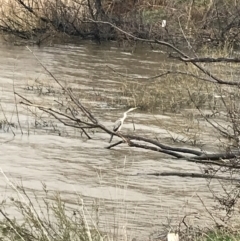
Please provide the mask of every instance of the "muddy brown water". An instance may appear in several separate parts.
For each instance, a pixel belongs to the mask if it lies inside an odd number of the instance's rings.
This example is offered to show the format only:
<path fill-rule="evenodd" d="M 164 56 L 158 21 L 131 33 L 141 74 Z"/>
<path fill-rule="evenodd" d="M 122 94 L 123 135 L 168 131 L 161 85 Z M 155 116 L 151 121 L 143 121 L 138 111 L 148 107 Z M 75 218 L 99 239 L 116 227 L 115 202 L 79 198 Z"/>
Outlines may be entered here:
<path fill-rule="evenodd" d="M 167 171 L 200 172 L 199 165 L 176 160 L 170 157 L 147 151 L 129 148 L 125 145 L 109 150 L 105 149 L 108 144 L 109 136 L 101 132 L 96 132 L 91 140 L 81 138 L 79 132 L 54 122 L 58 131 L 54 132 L 52 127 L 41 128 L 37 125 L 38 119 L 31 114 L 27 109 L 19 105 L 18 108 L 20 123 L 24 132 L 22 136 L 19 128 L 6 129 L 2 128 L 0 134 L 0 168 L 10 180 L 17 183 L 22 182 L 26 190 L 32 190 L 41 196 L 42 190 L 42 182 L 46 184 L 49 190 L 59 191 L 64 199 L 71 205 L 76 203 L 76 196 L 82 197 L 90 214 L 94 203 L 99 205 L 100 226 L 107 232 L 117 229 L 119 234 L 127 234 L 131 237 L 136 237 L 141 240 L 146 240 L 153 234 L 168 229 L 163 227 L 169 224 L 175 225 L 186 215 L 190 215 L 189 224 L 204 226 L 212 222 L 199 198 L 201 198 L 209 210 L 213 209 L 214 201 L 208 190 L 206 180 L 175 177 L 157 177 L 138 174 Z M 122 73 L 134 74 L 134 76 L 146 76 L 158 74 L 161 62 L 167 60 L 160 52 L 146 51 L 138 51 L 132 54 L 111 46 L 100 46 L 93 44 L 85 43 L 81 45 L 56 45 L 51 47 L 31 48 L 48 69 L 60 80 L 69 86 L 77 87 L 86 93 L 95 93 L 99 95 L 106 95 L 110 98 L 114 98 L 121 87 L 122 78 L 111 73 L 106 65 Z M 1 104 L 0 119 L 7 117 L 10 122 L 17 123 L 17 118 L 13 93 L 13 84 L 17 92 L 40 104 L 51 105 L 58 96 L 40 94 L 36 91 L 26 90 L 27 86 L 31 86 L 48 81 L 54 86 L 53 82 L 26 47 L 8 46 L 1 44 L 0 64 L 1 68 L 0 83 L 0 98 Z M 169 137 L 169 131 L 161 127 L 161 123 L 166 122 L 170 126 L 182 122 L 181 117 L 157 113 L 152 114 L 136 111 L 133 115 L 137 132 L 145 134 L 154 133 L 160 138 Z M 105 126 L 111 126 L 114 121 L 123 114 L 123 108 L 112 108 L 107 101 L 88 99 L 86 94 L 84 101 L 88 106 L 93 108 L 95 116 L 99 118 Z M 1 173 L 0 181 L 1 199 L 14 195 L 5 178 Z M 123 131 L 132 130 L 131 117 L 124 124 Z M 218 188 L 218 183 L 212 182 L 213 187 Z M 16 134 L 14 138 L 12 131 Z"/>

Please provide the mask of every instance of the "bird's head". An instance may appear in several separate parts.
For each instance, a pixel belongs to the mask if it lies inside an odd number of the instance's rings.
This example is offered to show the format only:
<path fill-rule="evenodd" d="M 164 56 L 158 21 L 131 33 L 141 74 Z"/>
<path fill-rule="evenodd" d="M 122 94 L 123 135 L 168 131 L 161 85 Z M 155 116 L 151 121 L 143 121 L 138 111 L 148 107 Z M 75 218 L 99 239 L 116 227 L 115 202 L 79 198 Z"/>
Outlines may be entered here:
<path fill-rule="evenodd" d="M 133 107 L 135 108 L 131 108 L 125 113 L 127 113 L 139 108 L 140 107 Z"/>

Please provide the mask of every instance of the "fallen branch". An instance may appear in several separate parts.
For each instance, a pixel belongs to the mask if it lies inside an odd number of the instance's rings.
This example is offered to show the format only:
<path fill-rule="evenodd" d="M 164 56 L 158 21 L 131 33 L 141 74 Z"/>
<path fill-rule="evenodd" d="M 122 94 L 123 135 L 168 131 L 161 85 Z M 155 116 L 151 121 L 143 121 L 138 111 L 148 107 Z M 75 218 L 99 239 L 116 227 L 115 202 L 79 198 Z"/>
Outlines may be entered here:
<path fill-rule="evenodd" d="M 143 149 L 147 149 L 153 151 L 158 152 L 184 160 L 190 162 L 194 162 L 200 164 L 209 164 L 231 168 L 240 169 L 240 165 L 236 162 L 235 163 L 225 162 L 221 161 L 224 159 L 235 159 L 240 156 L 240 152 L 223 153 L 219 153 L 209 154 L 203 151 L 196 150 L 188 148 L 173 147 L 159 142 L 150 138 L 143 137 L 136 135 L 131 135 L 125 134 L 118 132 L 114 132 L 103 125 L 94 117 L 94 122 L 96 121 L 96 123 L 92 123 L 87 122 L 75 117 L 66 114 L 49 107 L 46 107 L 32 103 L 28 100 L 17 93 L 15 93 L 18 97 L 24 98 L 25 102 L 21 101 L 20 104 L 25 105 L 29 107 L 35 107 L 53 116 L 57 120 L 66 126 L 69 126 L 74 128 L 81 129 L 88 138 L 91 139 L 90 135 L 85 131 L 88 129 L 98 128 L 111 135 L 112 134 L 121 138 L 122 140 L 105 148 L 110 149 L 118 145 L 125 143 L 132 147 Z M 92 112 L 90 117 L 93 117 Z"/>
<path fill-rule="evenodd" d="M 157 152 L 176 158 L 176 160 L 184 160 L 189 162 L 193 162 L 199 164 L 209 164 L 222 167 L 240 169 L 240 166 L 237 161 L 240 155 L 240 151 L 225 153 L 208 153 L 203 150 L 198 150 L 190 148 L 175 147 L 161 143 L 160 141 L 149 138 L 136 135 L 125 134 L 121 132 L 114 132 L 101 123 L 93 114 L 90 110 L 89 110 L 80 102 L 79 98 L 75 97 L 72 91 L 61 84 L 55 77 L 41 62 L 29 48 L 29 50 L 35 57 L 44 69 L 63 90 L 63 93 L 67 95 L 71 100 L 74 107 L 65 106 L 61 103 L 61 108 L 65 107 L 65 112 L 62 112 L 53 108 L 40 105 L 33 103 L 24 97 L 17 93 L 14 93 L 23 100 L 19 103 L 28 107 L 35 107 L 49 114 L 64 125 L 79 129 L 81 129 L 87 137 L 87 138 L 91 139 L 91 136 L 87 132 L 87 130 L 95 128 L 100 129 L 107 134 L 117 136 L 122 139 L 121 140 L 105 148 L 110 149 L 121 144 L 126 143 L 129 147 L 133 147 L 141 149 L 145 149 Z M 84 115 L 84 120 L 75 116 L 73 110 L 77 110 L 78 113 L 79 111 L 83 117 Z M 71 114 L 67 114 L 67 110 L 70 111 Z"/>
<path fill-rule="evenodd" d="M 184 62 L 199 63 L 217 63 L 221 62 L 234 63 L 240 63 L 240 58 L 227 58 L 223 57 L 215 58 L 205 57 L 189 58 L 191 57 L 186 58 L 177 56 L 169 56 L 172 58 L 177 59 Z"/>
<path fill-rule="evenodd" d="M 141 175 L 141 176 L 145 175 L 156 176 L 170 176 L 187 177 L 196 178 L 213 179 L 219 179 L 223 180 L 234 181 L 239 182 L 240 180 L 239 178 L 234 179 L 236 178 L 225 177 L 217 175 L 208 174 L 196 173 L 189 173 L 171 172 L 158 172 L 154 173 L 138 173 L 135 175 Z"/>

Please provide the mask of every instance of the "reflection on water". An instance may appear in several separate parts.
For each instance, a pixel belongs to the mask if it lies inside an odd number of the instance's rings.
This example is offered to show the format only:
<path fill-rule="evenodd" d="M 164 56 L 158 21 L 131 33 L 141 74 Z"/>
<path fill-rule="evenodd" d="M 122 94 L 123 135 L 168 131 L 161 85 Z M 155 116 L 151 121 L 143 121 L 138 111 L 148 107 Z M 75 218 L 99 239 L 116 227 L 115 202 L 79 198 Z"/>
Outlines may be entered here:
<path fill-rule="evenodd" d="M 36 117 L 23 107 L 18 105 L 20 123 L 24 133 L 22 136 L 19 128 L 14 128 L 7 130 L 1 130 L 0 136 L 1 150 L 0 167 L 11 180 L 18 182 L 22 180 L 24 187 L 41 192 L 42 188 L 41 182 L 46 183 L 48 189 L 60 191 L 65 199 L 70 203 L 74 203 L 75 193 L 79 194 L 90 207 L 96 199 L 100 206 L 100 213 L 101 225 L 109 227 L 114 223 L 119 225 L 120 229 L 126 227 L 132 236 L 145 239 L 153 232 L 159 229 L 163 223 L 167 224 L 170 219 L 175 219 L 177 224 L 187 213 L 196 212 L 199 219 L 191 218 L 191 223 L 201 224 L 210 221 L 207 217 L 205 210 L 197 195 L 199 195 L 209 208 L 214 203 L 207 191 L 206 180 L 198 179 L 171 177 L 160 177 L 137 175 L 139 173 L 145 173 L 167 171 L 199 171 L 199 166 L 183 161 L 177 161 L 168 157 L 147 151 L 140 151 L 123 145 L 112 150 L 104 149 L 108 144 L 109 136 L 100 132 L 95 133 L 92 140 L 81 138 L 79 132 L 63 126 L 54 121 L 55 129 L 59 130 L 54 132 L 50 123 L 48 128 L 41 129 L 38 125 L 38 118 L 42 114 L 35 109 L 31 109 L 38 117 Z M 101 46 L 84 44 L 79 46 L 71 45 L 38 48 L 34 47 L 32 49 L 38 57 L 51 72 L 66 85 L 78 88 L 86 92 L 96 91 L 111 98 L 117 93 L 123 78 L 110 74 L 107 65 L 123 73 L 135 74 L 145 76 L 158 74 L 159 60 L 164 63 L 164 57 L 156 52 L 138 52 L 134 54 L 127 54 L 110 46 Z M 40 95 L 37 91 L 26 90 L 27 85 L 31 86 L 35 83 L 47 83 L 51 86 L 55 86 L 50 77 L 44 71 L 31 53 L 24 47 L 2 46 L 1 51 L 0 64 L 2 69 L 0 79 L 1 104 L 0 119 L 8 118 L 9 122 L 18 123 L 16 112 L 15 100 L 13 94 L 13 85 L 17 92 L 43 105 L 51 105 L 54 99 L 53 95 Z M 160 127 L 160 123 L 176 124 L 176 119 L 166 116 L 145 114 L 136 112 L 133 116 L 135 116 L 136 131 L 146 134 L 150 131 L 161 138 L 169 136 L 169 132 Z M 94 108 L 94 113 L 105 125 L 110 126 L 122 114 L 122 110 L 112 110 L 106 101 L 93 101 L 85 97 L 84 102 L 89 106 Z M 1 176 L 0 187 L 3 193 L 2 198 L 9 194 L 5 178 Z M 132 129 L 131 121 L 126 121 L 125 129 Z"/>

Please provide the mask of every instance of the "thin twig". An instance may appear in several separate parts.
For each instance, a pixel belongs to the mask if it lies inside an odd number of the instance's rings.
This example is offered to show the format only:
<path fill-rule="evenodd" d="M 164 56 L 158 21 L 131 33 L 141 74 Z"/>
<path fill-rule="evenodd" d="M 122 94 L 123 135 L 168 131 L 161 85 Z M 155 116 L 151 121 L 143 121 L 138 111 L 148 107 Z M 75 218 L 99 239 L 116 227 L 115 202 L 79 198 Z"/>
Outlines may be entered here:
<path fill-rule="evenodd" d="M 13 89 L 14 95 L 15 105 L 17 116 L 18 124 L 21 131 L 22 136 L 23 134 L 23 133 L 20 121 L 19 116 L 19 112 L 17 103 L 16 99 L 15 90 L 15 83 L 13 80 Z"/>
<path fill-rule="evenodd" d="M 240 180 L 239 178 L 226 177 L 215 175 L 210 174 L 194 173 L 190 173 L 172 172 L 156 172 L 154 173 L 137 173 L 137 175 L 143 175 L 160 176 L 170 176 L 187 177 L 196 178 L 213 179 L 219 179 L 223 180 L 234 181 L 239 182 Z"/>
<path fill-rule="evenodd" d="M 21 240 L 26 241 L 23 237 L 17 230 L 15 227 L 15 225 L 6 215 L 2 210 L 1 208 L 0 211 L 0 212 L 6 220 L 7 220 L 10 225 L 10 226 L 14 231 L 17 235 L 18 236 L 19 236 Z"/>
<path fill-rule="evenodd" d="M 12 133 L 15 137 L 15 132 L 13 131 L 11 123 L 10 124 L 6 116 L 1 103 L 0 104 L 1 108 L 4 118 L 6 122 L 10 128 L 12 132 Z"/>

